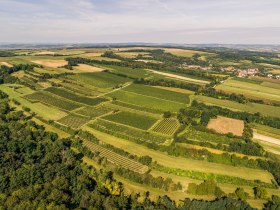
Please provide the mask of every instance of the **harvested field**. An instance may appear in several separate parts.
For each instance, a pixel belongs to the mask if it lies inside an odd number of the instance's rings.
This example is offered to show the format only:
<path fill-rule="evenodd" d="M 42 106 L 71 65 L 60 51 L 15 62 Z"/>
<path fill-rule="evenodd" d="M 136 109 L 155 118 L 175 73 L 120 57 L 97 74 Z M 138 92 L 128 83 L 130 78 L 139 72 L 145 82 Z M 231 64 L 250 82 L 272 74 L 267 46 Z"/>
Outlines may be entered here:
<path fill-rule="evenodd" d="M 12 67 L 13 65 L 9 63 L 5 62 L 0 62 L 0 66 L 3 65 L 8 67 Z"/>
<path fill-rule="evenodd" d="M 84 64 L 80 64 L 77 66 L 73 68 L 84 72 L 99 72 L 104 70 L 104 69 L 97 67 L 89 65 Z"/>
<path fill-rule="evenodd" d="M 227 133 L 231 133 L 237 136 L 242 136 L 243 131 L 244 127 L 244 122 L 240 120 L 218 116 L 216 119 L 211 119 L 208 124 L 207 127 L 216 131 L 219 133 L 225 134 Z"/>
<path fill-rule="evenodd" d="M 64 60 L 35 60 L 31 61 L 31 62 L 41 65 L 49 67 L 56 68 L 61 67 L 67 64 L 68 62 Z"/>
<path fill-rule="evenodd" d="M 48 51 L 40 51 L 42 52 L 37 52 L 33 54 L 35 55 L 54 55 L 55 53 L 56 52 Z"/>
<path fill-rule="evenodd" d="M 210 53 L 199 51 L 192 50 L 182 49 L 169 48 L 165 48 L 164 51 L 168 53 L 170 53 L 177 56 L 188 57 L 190 57 L 194 55 L 195 54 L 205 55 L 209 55 L 213 53 Z"/>
<path fill-rule="evenodd" d="M 146 69 L 156 74 L 159 74 L 167 77 L 174 78 L 179 80 L 186 81 L 191 83 L 200 84 L 209 84 L 210 82 L 202 80 L 192 79 L 194 78 L 189 78 L 184 76 L 180 76 L 175 74 L 168 73 L 152 70 Z"/>

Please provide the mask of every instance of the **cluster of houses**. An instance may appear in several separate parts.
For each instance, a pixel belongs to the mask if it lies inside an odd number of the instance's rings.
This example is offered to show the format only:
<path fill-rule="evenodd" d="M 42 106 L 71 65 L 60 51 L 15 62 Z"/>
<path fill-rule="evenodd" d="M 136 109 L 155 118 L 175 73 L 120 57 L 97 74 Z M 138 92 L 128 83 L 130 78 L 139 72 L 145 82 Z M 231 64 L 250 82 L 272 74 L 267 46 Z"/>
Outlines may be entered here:
<path fill-rule="evenodd" d="M 259 72 L 258 68 L 251 68 L 249 69 L 238 69 L 236 70 L 236 74 L 239 78 L 240 77 L 255 76 L 259 74 Z"/>

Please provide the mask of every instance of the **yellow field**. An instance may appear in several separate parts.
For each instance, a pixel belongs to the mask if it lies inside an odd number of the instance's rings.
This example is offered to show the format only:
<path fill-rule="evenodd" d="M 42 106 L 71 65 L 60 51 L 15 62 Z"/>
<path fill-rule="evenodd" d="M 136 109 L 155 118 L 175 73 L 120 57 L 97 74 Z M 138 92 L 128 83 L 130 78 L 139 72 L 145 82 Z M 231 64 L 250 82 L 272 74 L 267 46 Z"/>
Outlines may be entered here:
<path fill-rule="evenodd" d="M 192 50 L 182 49 L 168 48 L 164 48 L 165 52 L 166 52 L 179 56 L 187 57 L 191 57 L 195 54 L 205 55 L 210 54 L 212 53 L 207 53 L 205 52 Z"/>
<path fill-rule="evenodd" d="M 68 64 L 68 62 L 64 60 L 32 60 L 32 62 L 37 64 L 49 67 L 56 68 L 61 67 L 67 64 Z"/>
<path fill-rule="evenodd" d="M 0 62 L 0 66 L 3 65 L 8 67 L 12 67 L 13 65 L 7 62 Z"/>
<path fill-rule="evenodd" d="M 260 84 L 256 84 L 230 79 L 226 81 L 222 84 L 217 86 L 216 89 L 231 93 L 242 94 L 250 98 L 259 99 L 263 99 L 269 101 L 277 102 L 280 103 L 280 92 L 278 88 L 267 87 Z"/>
<path fill-rule="evenodd" d="M 208 124 L 207 127 L 216 131 L 219 133 L 225 134 L 227 133 L 231 133 L 238 136 L 242 136 L 243 131 L 244 127 L 244 122 L 240 120 L 229 118 L 219 116 L 215 119 L 211 119 Z"/>
<path fill-rule="evenodd" d="M 74 67 L 74 69 L 75 69 L 85 72 L 100 72 L 104 70 L 104 69 L 98 67 L 85 64 L 79 64 L 79 65 Z"/>

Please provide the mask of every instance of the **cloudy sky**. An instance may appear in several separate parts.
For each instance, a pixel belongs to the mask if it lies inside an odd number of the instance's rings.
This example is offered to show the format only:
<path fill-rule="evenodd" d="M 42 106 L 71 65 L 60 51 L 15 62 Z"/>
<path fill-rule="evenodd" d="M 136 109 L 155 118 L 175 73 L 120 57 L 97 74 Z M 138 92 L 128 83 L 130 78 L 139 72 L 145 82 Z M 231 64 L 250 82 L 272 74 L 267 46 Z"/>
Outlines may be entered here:
<path fill-rule="evenodd" d="M 0 0 L 0 42 L 50 42 L 54 43 L 61 42 L 96 43 L 137 42 L 160 43 L 212 43 L 235 44 L 280 44 L 280 0 Z"/>

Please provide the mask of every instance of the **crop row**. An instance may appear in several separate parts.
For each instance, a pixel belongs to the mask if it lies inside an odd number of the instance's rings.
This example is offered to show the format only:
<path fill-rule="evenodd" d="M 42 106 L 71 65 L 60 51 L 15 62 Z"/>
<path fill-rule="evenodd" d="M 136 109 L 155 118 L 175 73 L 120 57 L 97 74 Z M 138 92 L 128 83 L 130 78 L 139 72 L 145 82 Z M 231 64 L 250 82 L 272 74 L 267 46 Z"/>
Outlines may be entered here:
<path fill-rule="evenodd" d="M 92 98 L 78 95 L 74 93 L 68 91 L 63 88 L 50 87 L 45 90 L 47 91 L 54 94 L 67 99 L 81 103 L 91 106 L 94 106 L 105 101 L 107 101 L 107 99 L 101 98 Z"/>
<path fill-rule="evenodd" d="M 161 144 L 165 142 L 166 138 L 162 136 L 151 133 L 147 131 L 144 131 L 123 125 L 114 123 L 106 120 L 101 119 L 97 119 L 93 124 L 88 125 L 93 128 L 112 135 L 117 137 L 126 139 L 140 144 L 144 142 L 154 144 Z"/>
<path fill-rule="evenodd" d="M 164 119 L 157 124 L 153 129 L 153 131 L 164 134 L 168 135 L 172 135 L 178 128 L 180 126 L 179 122 L 175 119 L 169 118 L 165 119 Z"/>
<path fill-rule="evenodd" d="M 76 113 L 86 116 L 90 116 L 92 118 L 98 117 L 111 112 L 114 110 L 109 107 L 102 105 L 99 106 L 93 107 L 85 107 L 77 111 Z"/>
<path fill-rule="evenodd" d="M 66 110 L 71 111 L 80 107 L 82 106 L 78 104 L 70 101 L 68 101 L 62 98 L 54 96 L 45 92 L 41 91 L 40 92 L 36 92 L 29 95 L 26 95 L 25 98 L 31 101 L 36 102 L 38 101 L 43 103 L 47 104 Z"/>
<path fill-rule="evenodd" d="M 91 142 L 87 141 L 84 140 L 83 142 L 85 146 L 94 152 L 99 152 L 99 155 L 106 158 L 106 159 L 114 164 L 133 171 L 143 174 L 148 171 L 148 167 L 137 162 L 128 158 L 122 156 L 99 145 L 95 144 Z"/>
<path fill-rule="evenodd" d="M 88 122 L 90 119 L 86 117 L 78 115 L 70 114 L 66 116 L 57 121 L 58 122 L 69 127 L 74 128 L 78 128 Z"/>
<path fill-rule="evenodd" d="M 157 120 L 157 119 L 152 117 L 141 115 L 134 113 L 130 112 L 126 112 L 122 111 L 123 112 L 120 112 L 105 116 L 102 118 L 113 122 L 119 123 L 137 128 L 145 130 L 149 129 Z"/>

